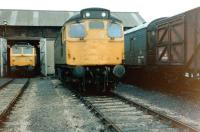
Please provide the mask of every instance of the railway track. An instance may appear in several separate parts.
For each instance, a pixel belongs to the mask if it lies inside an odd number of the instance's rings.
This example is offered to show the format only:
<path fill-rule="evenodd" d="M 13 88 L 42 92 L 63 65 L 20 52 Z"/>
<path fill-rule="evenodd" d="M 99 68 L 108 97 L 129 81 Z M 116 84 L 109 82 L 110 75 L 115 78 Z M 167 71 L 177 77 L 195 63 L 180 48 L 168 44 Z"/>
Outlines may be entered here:
<path fill-rule="evenodd" d="M 25 89 L 28 85 L 29 83 L 29 79 L 13 79 L 7 82 L 1 87 L 0 92 L 0 127 L 2 126 L 4 121 L 6 121 L 7 117 L 11 111 L 13 107 L 16 103 L 20 97 L 23 93 Z"/>
<path fill-rule="evenodd" d="M 102 96 L 84 96 L 77 92 L 73 91 L 75 93 L 76 97 L 80 99 L 80 100 L 94 115 L 100 119 L 100 120 L 109 131 L 119 132 L 136 131 L 151 131 L 153 132 L 158 131 L 164 132 L 168 131 L 179 132 L 185 131 L 183 132 L 195 132 L 200 131 L 192 126 L 189 125 L 163 114 L 155 111 L 143 105 L 128 99 L 120 95 L 115 93 L 111 93 L 110 95 Z"/>
<path fill-rule="evenodd" d="M 2 89 L 7 85 L 13 81 L 15 79 L 9 79 L 7 80 L 1 80 L 2 82 L 0 85 L 0 91 Z"/>

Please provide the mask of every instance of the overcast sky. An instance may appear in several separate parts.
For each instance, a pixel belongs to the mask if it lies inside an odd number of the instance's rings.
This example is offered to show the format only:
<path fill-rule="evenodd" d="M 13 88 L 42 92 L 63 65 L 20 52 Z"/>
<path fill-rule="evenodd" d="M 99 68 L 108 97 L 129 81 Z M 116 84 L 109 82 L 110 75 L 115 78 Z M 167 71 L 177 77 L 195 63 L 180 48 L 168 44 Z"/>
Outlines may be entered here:
<path fill-rule="evenodd" d="M 112 11 L 127 12 L 139 12 L 142 17 L 148 22 L 154 19 L 161 17 L 171 16 L 186 11 L 190 9 L 195 8 L 200 6 L 200 0 L 0 0 L 0 9 L 21 9 L 42 10 L 57 10 L 78 11 L 84 8 L 91 7 L 101 7 L 109 9 Z"/>

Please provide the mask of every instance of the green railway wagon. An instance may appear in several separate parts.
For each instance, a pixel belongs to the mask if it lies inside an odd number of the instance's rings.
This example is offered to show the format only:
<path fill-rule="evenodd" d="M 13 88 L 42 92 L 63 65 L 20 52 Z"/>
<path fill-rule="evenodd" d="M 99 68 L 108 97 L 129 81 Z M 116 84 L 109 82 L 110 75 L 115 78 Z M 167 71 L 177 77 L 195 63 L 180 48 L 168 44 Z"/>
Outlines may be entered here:
<path fill-rule="evenodd" d="M 161 17 L 163 18 L 159 18 L 149 23 L 145 23 L 141 25 L 128 30 L 124 32 L 125 38 L 125 64 L 128 65 L 142 66 L 147 65 L 151 65 L 155 64 L 156 60 L 156 30 L 157 22 L 164 20 L 167 17 Z"/>
<path fill-rule="evenodd" d="M 141 25 L 126 31 L 125 34 L 125 64 L 128 65 L 144 65 L 146 64 L 146 60 L 147 40 L 147 27 L 149 23 L 146 23 Z"/>

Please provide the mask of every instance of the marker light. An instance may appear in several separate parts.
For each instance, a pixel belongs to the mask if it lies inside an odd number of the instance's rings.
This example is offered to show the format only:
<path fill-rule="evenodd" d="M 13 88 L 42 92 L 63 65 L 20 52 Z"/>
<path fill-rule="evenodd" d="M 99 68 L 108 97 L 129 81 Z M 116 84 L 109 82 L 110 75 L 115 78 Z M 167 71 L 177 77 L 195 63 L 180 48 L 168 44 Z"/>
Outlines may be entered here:
<path fill-rule="evenodd" d="M 103 11 L 101 15 L 103 16 L 101 17 L 106 17 L 106 13 L 104 12 Z"/>
<path fill-rule="evenodd" d="M 86 17 L 90 17 L 90 13 L 88 12 L 86 12 Z"/>

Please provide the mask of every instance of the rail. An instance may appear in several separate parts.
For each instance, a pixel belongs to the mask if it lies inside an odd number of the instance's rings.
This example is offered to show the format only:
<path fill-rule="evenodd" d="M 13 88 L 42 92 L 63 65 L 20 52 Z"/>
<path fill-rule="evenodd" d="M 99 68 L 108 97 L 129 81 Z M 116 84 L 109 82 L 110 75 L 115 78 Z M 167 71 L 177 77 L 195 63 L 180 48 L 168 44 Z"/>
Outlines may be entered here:
<path fill-rule="evenodd" d="M 114 96 L 126 103 L 132 106 L 134 106 L 143 111 L 144 111 L 149 114 L 154 116 L 155 117 L 165 121 L 171 123 L 171 126 L 181 129 L 184 129 L 189 131 L 190 132 L 196 132 L 200 131 L 200 130 L 197 129 L 187 124 L 177 120 L 178 119 L 175 119 L 162 113 L 156 111 L 150 108 L 136 102 L 128 99 L 116 93 L 112 93 Z"/>
<path fill-rule="evenodd" d="M 150 114 L 153 118 L 161 120 L 159 121 L 164 123 L 162 124 L 168 124 L 173 130 L 173 128 L 182 131 L 182 130 L 185 131 L 185 130 L 191 132 L 198 132 L 199 130 L 195 128 L 194 127 L 184 123 L 174 118 L 170 117 L 166 115 L 156 111 L 150 108 L 138 103 L 124 97 L 116 93 L 111 93 L 110 96 L 111 97 L 114 99 L 117 99 L 126 104 L 127 104 L 132 107 L 135 107 L 136 109 L 148 114 L 149 116 Z M 101 123 L 104 125 L 107 130 L 115 132 L 121 132 L 124 130 L 120 127 L 109 118 L 103 113 L 102 113 L 101 109 L 100 109 L 94 104 L 85 97 L 78 92 L 73 90 L 72 91 L 76 97 L 80 99 L 80 100 L 95 116 L 100 119 Z"/>
<path fill-rule="evenodd" d="M 5 109 L 2 110 L 0 114 L 0 128 L 2 124 L 9 114 L 14 106 L 22 95 L 24 91 L 28 86 L 30 81 L 30 79 L 27 79 L 20 89 L 11 100 L 8 105 L 7 103 Z M 7 86 L 9 86 L 8 84 Z"/>

